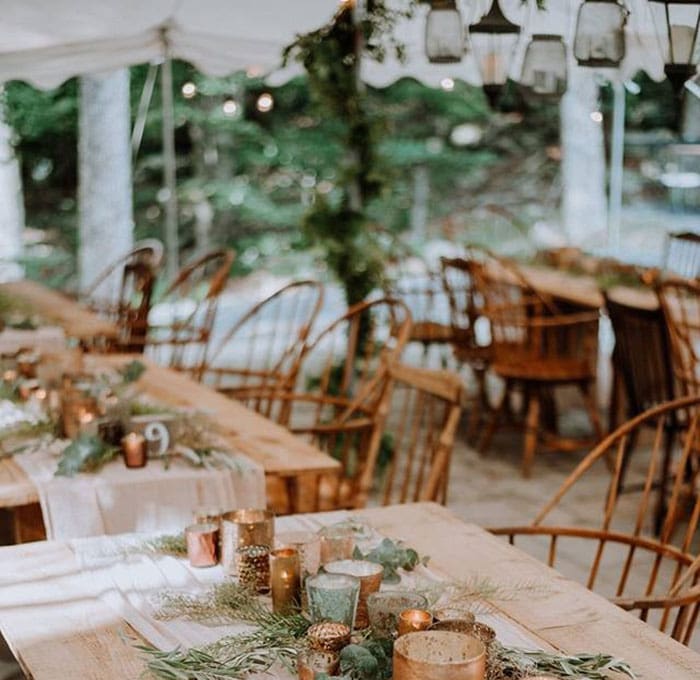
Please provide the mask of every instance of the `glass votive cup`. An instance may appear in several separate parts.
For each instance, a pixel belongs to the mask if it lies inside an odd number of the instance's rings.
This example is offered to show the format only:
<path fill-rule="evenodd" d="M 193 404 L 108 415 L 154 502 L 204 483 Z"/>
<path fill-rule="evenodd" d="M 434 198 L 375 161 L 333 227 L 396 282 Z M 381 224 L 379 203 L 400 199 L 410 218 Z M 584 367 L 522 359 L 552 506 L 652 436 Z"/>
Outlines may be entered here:
<path fill-rule="evenodd" d="M 289 614 L 299 611 L 301 602 L 301 571 L 298 551 L 294 548 L 286 547 L 271 551 L 270 556 L 270 586 L 274 613 Z"/>
<path fill-rule="evenodd" d="M 316 680 L 317 675 L 323 674 L 330 676 L 339 670 L 339 656 L 337 653 L 310 649 L 305 649 L 298 652 L 297 659 L 297 671 L 299 680 Z"/>
<path fill-rule="evenodd" d="M 352 559 L 355 543 L 355 535 L 353 529 L 347 526 L 331 526 L 324 527 L 319 531 L 320 545 L 320 557 L 321 565 L 336 561 Z"/>
<path fill-rule="evenodd" d="M 367 605 L 367 598 L 370 594 L 378 591 L 381 585 L 383 574 L 383 568 L 381 564 L 363 560 L 346 559 L 328 563 L 324 567 L 327 573 L 344 574 L 358 578 L 360 582 L 360 590 L 355 621 L 355 627 L 359 629 L 366 628 L 369 624 L 369 619 Z"/>
<path fill-rule="evenodd" d="M 399 613 L 397 623 L 397 633 L 399 637 L 408 633 L 428 630 L 433 622 L 433 618 L 431 613 L 427 610 L 415 609 L 408 609 Z"/>
<path fill-rule="evenodd" d="M 367 601 L 369 624 L 373 631 L 375 636 L 381 638 L 390 638 L 396 635 L 399 614 L 405 610 L 416 609 L 425 609 L 429 603 L 424 596 L 417 593 L 398 591 L 382 591 L 369 594 Z"/>
<path fill-rule="evenodd" d="M 306 589 L 310 616 L 313 622 L 322 622 L 327 621 L 343 623 L 351 629 L 354 625 L 358 599 L 360 590 L 360 582 L 357 578 L 343 574 L 320 573 L 310 577 L 306 581 Z"/>
<path fill-rule="evenodd" d="M 321 565 L 320 554 L 320 539 L 319 535 L 311 531 L 289 531 L 280 533 L 275 536 L 275 544 L 277 548 L 286 547 L 293 547 L 298 551 L 299 555 L 302 573 L 302 580 L 311 575 L 315 575 L 319 570 Z"/>
<path fill-rule="evenodd" d="M 311 648 L 329 652 L 339 652 L 351 642 L 351 628 L 344 623 L 327 621 L 312 624 L 308 629 L 306 634 Z"/>
<path fill-rule="evenodd" d="M 235 562 L 237 575 L 239 583 L 243 586 L 259 593 L 268 593 L 270 589 L 270 550 L 268 546 L 264 545 L 249 545 L 237 549 Z"/>
<path fill-rule="evenodd" d="M 220 520 L 221 542 L 221 561 L 225 571 L 230 574 L 235 572 L 236 551 L 240 548 L 253 545 L 258 546 L 267 546 L 268 550 L 272 549 L 274 542 L 274 515 L 271 511 L 264 509 L 242 509 L 223 513 Z"/>
<path fill-rule="evenodd" d="M 147 462 L 147 450 L 145 438 L 139 434 L 132 432 L 124 436 L 121 440 L 121 447 L 126 467 L 131 468 L 140 468 L 145 466 Z"/>
<path fill-rule="evenodd" d="M 186 543 L 188 560 L 192 567 L 206 567 L 215 566 L 218 561 L 218 526 L 211 523 L 201 523 L 188 526 L 185 530 Z"/>

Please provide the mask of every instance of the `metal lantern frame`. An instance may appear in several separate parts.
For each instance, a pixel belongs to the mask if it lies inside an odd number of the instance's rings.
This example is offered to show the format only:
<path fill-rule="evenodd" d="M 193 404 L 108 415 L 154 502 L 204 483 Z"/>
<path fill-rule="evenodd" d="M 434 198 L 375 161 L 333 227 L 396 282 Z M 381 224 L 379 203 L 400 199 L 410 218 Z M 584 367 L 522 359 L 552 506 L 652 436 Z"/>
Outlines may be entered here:
<path fill-rule="evenodd" d="M 567 48 L 562 35 L 538 33 L 540 34 L 533 34 L 525 50 L 520 82 L 523 89 L 529 97 L 541 99 L 556 99 L 560 97 L 566 92 L 568 79 Z M 547 48 L 555 47 L 561 51 L 561 59 L 560 70 L 563 74 L 563 79 L 558 77 L 558 84 L 553 88 L 539 88 L 536 82 L 529 82 L 528 71 L 533 53 L 540 46 Z M 556 69 L 552 68 L 549 72 L 557 79 Z"/>
<path fill-rule="evenodd" d="M 503 12 L 498 0 L 493 0 L 489 10 L 479 21 L 469 26 L 469 36 L 478 35 L 505 36 L 520 35 L 521 27 L 508 19 Z M 471 46 L 482 76 L 483 89 L 492 107 L 496 104 L 503 90 L 504 83 L 489 82 L 481 68 L 480 58 L 484 55 L 479 54 L 472 39 Z M 508 68 L 507 64 L 504 68 L 507 80 Z M 513 55 L 513 51 L 511 51 L 509 62 Z"/>
<path fill-rule="evenodd" d="M 425 52 L 429 62 L 441 64 L 448 63 L 457 63 L 461 62 L 464 51 L 465 43 L 464 28 L 462 16 L 457 4 L 456 0 L 432 0 L 429 11 L 426 18 L 425 29 Z M 455 50 L 447 53 L 432 53 L 431 46 L 433 42 L 431 34 L 431 30 L 434 21 L 437 14 L 447 14 L 454 15 L 451 19 L 447 17 L 447 21 L 451 23 L 450 27 L 455 33 Z"/>
<path fill-rule="evenodd" d="M 585 0 L 580 6 L 578 11 L 573 46 L 573 53 L 579 66 L 595 68 L 617 68 L 624 59 L 626 50 L 625 45 L 625 28 L 629 11 L 625 5 L 619 0 Z M 621 49 L 619 58 L 613 59 L 609 57 L 583 56 L 579 52 L 582 35 L 582 25 L 587 13 L 592 12 L 596 10 L 596 6 L 607 7 L 613 5 L 619 8 L 619 23 L 614 32 L 621 34 Z"/>

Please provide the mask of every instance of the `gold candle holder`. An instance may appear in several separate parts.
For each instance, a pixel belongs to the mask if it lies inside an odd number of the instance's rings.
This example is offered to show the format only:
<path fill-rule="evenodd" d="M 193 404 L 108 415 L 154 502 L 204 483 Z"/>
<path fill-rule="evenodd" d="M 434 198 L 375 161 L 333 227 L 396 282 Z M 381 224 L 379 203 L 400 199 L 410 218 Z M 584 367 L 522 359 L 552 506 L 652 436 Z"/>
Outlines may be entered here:
<path fill-rule="evenodd" d="M 417 609 L 409 609 L 400 612 L 397 621 L 397 633 L 399 637 L 408 633 L 427 630 L 432 625 L 433 621 L 432 615 L 429 611 Z"/>
<path fill-rule="evenodd" d="M 355 619 L 355 628 L 364 630 L 369 624 L 367 599 L 370 594 L 378 591 L 381 585 L 383 573 L 382 565 L 364 560 L 350 560 L 331 562 L 325 565 L 326 572 L 333 574 L 344 574 L 358 578 L 360 582 L 360 588 Z"/>
<path fill-rule="evenodd" d="M 223 513 L 222 509 L 220 507 L 208 506 L 197 506 L 193 512 L 193 521 L 195 524 L 200 523 L 212 523 L 220 526 Z"/>
<path fill-rule="evenodd" d="M 335 675 L 339 668 L 339 655 L 334 652 L 329 652 L 317 650 L 306 649 L 300 651 L 297 656 L 297 671 L 299 680 L 316 680 L 317 676 L 323 673 L 330 676 Z"/>
<path fill-rule="evenodd" d="M 311 531 L 289 531 L 276 535 L 275 540 L 277 547 L 293 547 L 299 552 L 302 574 L 302 580 L 308 576 L 317 574 L 321 566 L 320 551 L 320 537 L 315 533 Z"/>
<path fill-rule="evenodd" d="M 236 552 L 239 548 L 254 545 L 265 545 L 270 551 L 274 544 L 274 513 L 265 509 L 242 509 L 224 513 L 221 518 L 221 562 L 227 574 L 236 574 Z"/>
<path fill-rule="evenodd" d="M 212 523 L 201 523 L 188 526 L 185 530 L 186 545 L 189 562 L 192 567 L 208 567 L 215 566 L 218 561 L 217 557 L 218 547 L 218 526 Z"/>
<path fill-rule="evenodd" d="M 261 593 L 267 593 L 270 589 L 270 550 L 268 546 L 262 545 L 253 545 L 238 548 L 236 552 L 236 568 L 239 583 L 243 586 Z"/>
<path fill-rule="evenodd" d="M 393 654 L 393 680 L 453 680 L 457 677 L 461 680 L 484 680 L 486 669 L 484 644 L 475 638 L 458 633 L 441 631 L 420 631 L 407 634 L 395 640 Z"/>
<path fill-rule="evenodd" d="M 145 438 L 139 434 L 132 432 L 122 438 L 121 443 L 122 450 L 126 467 L 131 468 L 141 468 L 145 466 L 147 462 L 147 447 Z"/>
<path fill-rule="evenodd" d="M 299 554 L 297 550 L 290 547 L 273 550 L 270 554 L 270 585 L 272 598 L 273 612 L 283 614 L 293 613 L 299 611 L 301 600 L 301 573 Z"/>
<path fill-rule="evenodd" d="M 82 394 L 70 388 L 64 392 L 61 406 L 62 410 L 62 425 L 64 436 L 70 439 L 75 439 L 80 433 L 92 434 L 97 432 L 97 419 L 96 421 L 97 407 L 96 401 L 93 397 Z"/>
<path fill-rule="evenodd" d="M 339 652 L 346 646 L 350 644 L 351 638 L 351 630 L 349 626 L 339 622 L 323 622 L 312 624 L 307 631 L 307 637 L 311 648 L 328 652 Z"/>

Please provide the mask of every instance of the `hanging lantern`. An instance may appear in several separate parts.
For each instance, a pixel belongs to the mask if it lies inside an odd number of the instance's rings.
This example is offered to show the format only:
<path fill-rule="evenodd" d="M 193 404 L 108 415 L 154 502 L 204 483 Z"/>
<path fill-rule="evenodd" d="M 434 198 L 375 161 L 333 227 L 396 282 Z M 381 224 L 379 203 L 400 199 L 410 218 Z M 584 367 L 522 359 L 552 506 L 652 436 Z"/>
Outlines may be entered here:
<path fill-rule="evenodd" d="M 677 96 L 681 97 L 684 90 L 684 84 L 695 75 L 700 59 L 699 30 L 700 26 L 700 0 L 650 0 L 653 4 L 655 23 L 663 49 L 665 65 L 664 70 Z"/>
<path fill-rule="evenodd" d="M 585 0 L 579 9 L 574 40 L 574 56 L 580 66 L 612 68 L 618 67 L 625 55 L 625 37 L 624 30 L 628 14 L 628 10 L 616 0 Z"/>
<path fill-rule="evenodd" d="M 549 34 L 534 34 L 525 52 L 520 83 L 527 93 L 541 97 L 560 97 L 566 91 L 567 81 L 567 58 L 565 45 L 561 36 Z"/>
<path fill-rule="evenodd" d="M 491 7 L 486 15 L 478 22 L 469 26 L 471 46 L 481 74 L 484 92 L 493 108 L 499 99 L 508 76 L 508 72 L 512 56 L 520 31 L 520 26 L 509 21 L 505 16 L 497 0 L 493 0 Z"/>
<path fill-rule="evenodd" d="M 425 43 L 426 55 L 430 63 L 456 63 L 461 61 L 464 50 L 464 38 L 462 16 L 456 5 L 456 0 L 433 0 L 426 20 Z"/>

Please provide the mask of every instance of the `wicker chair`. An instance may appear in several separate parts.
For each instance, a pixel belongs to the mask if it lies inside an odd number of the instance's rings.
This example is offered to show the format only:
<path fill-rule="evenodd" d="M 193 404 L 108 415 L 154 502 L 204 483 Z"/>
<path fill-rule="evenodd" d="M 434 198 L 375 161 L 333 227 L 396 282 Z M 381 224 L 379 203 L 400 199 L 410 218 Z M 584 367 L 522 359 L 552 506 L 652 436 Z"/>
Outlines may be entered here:
<path fill-rule="evenodd" d="M 271 414 L 274 419 L 287 425 L 291 431 L 309 440 L 341 462 L 343 472 L 339 477 L 315 479 L 313 488 L 287 488 L 287 496 L 294 500 L 302 493 L 306 498 L 305 508 L 324 509 L 363 507 L 370 493 L 381 442 L 385 400 L 389 398 L 389 367 L 398 360 L 410 335 L 410 314 L 404 304 L 398 301 L 385 298 L 375 301 L 356 304 L 317 335 L 305 348 L 294 391 L 271 394 L 270 398 L 276 402 Z"/>
<path fill-rule="evenodd" d="M 378 463 L 377 494 L 383 505 L 408 502 L 433 501 L 445 504 L 447 500 L 450 460 L 461 413 L 461 379 L 448 371 L 434 371 L 395 363 L 389 370 L 391 381 L 391 399 L 383 403 L 387 411 Z"/>
<path fill-rule="evenodd" d="M 685 644 L 690 642 L 700 611 L 700 558 L 697 553 L 698 523 L 700 516 L 700 499 L 692 494 L 694 478 L 689 480 L 684 473 L 700 442 L 700 397 L 685 397 L 655 407 L 625 423 L 591 451 L 539 513 L 530 526 L 492 529 L 494 533 L 506 536 L 537 556 L 545 555 L 549 565 L 565 570 L 564 557 L 558 562 L 559 553 L 571 555 L 575 543 L 587 542 L 590 546 L 590 565 L 586 568 L 585 579 L 587 587 L 607 596 L 626 610 L 638 612 L 641 618 L 668 632 L 677 640 Z M 660 535 L 654 534 L 655 510 L 651 497 L 653 488 L 663 474 L 664 432 L 668 418 L 689 423 L 686 432 L 676 440 L 674 474 L 671 479 L 671 492 Z M 645 451 L 647 459 L 638 472 L 642 482 L 636 495 L 619 496 L 620 478 L 628 448 L 640 429 L 653 426 L 652 441 Z M 599 516 L 581 515 L 580 500 L 595 491 L 598 478 L 590 479 L 592 468 L 606 465 L 606 458 L 614 458 L 614 471 L 607 491 L 601 500 Z"/>
<path fill-rule="evenodd" d="M 493 412 L 482 441 L 481 450 L 487 449 L 513 389 L 519 386 L 523 390 L 526 406 L 526 429 L 523 460 L 523 475 L 529 477 L 538 441 L 553 449 L 571 451 L 601 440 L 603 435 L 594 397 L 597 352 L 598 312 L 561 314 L 552 300 L 535 290 L 513 264 L 485 253 L 481 262 L 472 261 L 471 268 L 478 292 L 484 299 L 484 312 L 491 324 L 493 353 L 492 370 L 506 382 L 500 403 Z M 580 389 L 594 432 L 595 441 L 567 437 L 541 429 L 542 415 L 555 422 L 553 390 L 567 384 Z M 542 404 L 551 406 L 548 412 L 542 413 Z"/>
<path fill-rule="evenodd" d="M 234 252 L 227 250 L 216 250 L 201 256 L 182 268 L 151 312 L 146 346 L 146 350 L 154 360 L 161 364 L 197 375 L 201 372 L 204 363 L 218 304 L 218 299 L 225 286 L 234 258 Z"/>
<path fill-rule="evenodd" d="M 293 390 L 306 341 L 323 302 L 323 285 L 315 281 L 298 281 L 285 286 L 254 306 L 233 324 L 216 347 L 209 353 L 198 378 L 221 392 L 242 401 L 249 407 L 269 417 L 272 415 L 273 402 L 268 398 L 270 392 L 289 391 Z"/>
<path fill-rule="evenodd" d="M 664 269 L 668 274 L 690 279 L 700 277 L 700 234 L 689 232 L 673 232 L 667 234 L 664 257 Z"/>
<path fill-rule="evenodd" d="M 83 293 L 81 298 L 90 309 L 114 322 L 119 327 L 119 336 L 111 349 L 118 352 L 138 353 L 143 351 L 148 327 L 148 318 L 155 281 L 163 260 L 163 244 L 155 239 L 146 239 L 135 243 L 133 249 L 109 265 L 93 282 L 88 290 Z M 113 299 L 100 297 L 102 287 L 110 277 L 120 276 L 118 295 Z"/>

